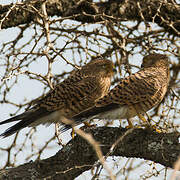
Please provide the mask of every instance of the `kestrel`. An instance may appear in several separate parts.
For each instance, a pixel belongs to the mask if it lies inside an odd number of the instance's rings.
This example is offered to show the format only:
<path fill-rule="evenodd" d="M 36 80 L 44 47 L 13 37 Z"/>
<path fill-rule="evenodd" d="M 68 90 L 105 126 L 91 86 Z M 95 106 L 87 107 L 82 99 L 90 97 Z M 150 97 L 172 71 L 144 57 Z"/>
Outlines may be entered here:
<path fill-rule="evenodd" d="M 34 106 L 27 111 L 21 114 L 1 122 L 0 121 L 0 125 L 11 122 L 20 120 L 19 122 L 8 129 L 0 135 L 5 137 L 9 136 L 23 128 L 27 127 L 32 127 L 36 126 L 40 124 L 49 124 L 58 122 L 62 123 L 65 118 L 70 118 L 83 111 L 90 107 L 94 106 L 96 101 L 101 98 L 108 93 L 111 83 L 111 79 L 114 73 L 114 67 L 113 63 L 109 60 L 103 59 L 96 59 L 83 66 L 81 69 L 74 72 L 69 77 L 59 84 L 43 98 L 37 102 Z"/>
<path fill-rule="evenodd" d="M 100 119 L 128 119 L 133 117 L 137 115 L 141 120 L 145 121 L 143 114 L 154 107 L 162 101 L 166 93 L 168 86 L 170 76 L 169 65 L 169 61 L 167 55 L 157 54 L 151 54 L 144 57 L 141 65 L 142 69 L 136 73 L 129 76 L 123 79 L 121 79 L 117 86 L 113 88 L 110 92 L 98 101 L 96 103 L 94 107 L 87 110 L 77 115 L 72 118 L 74 120 L 74 124 L 78 124 L 89 119 L 95 118 Z M 70 128 L 67 126 L 62 128 L 62 132 Z"/>

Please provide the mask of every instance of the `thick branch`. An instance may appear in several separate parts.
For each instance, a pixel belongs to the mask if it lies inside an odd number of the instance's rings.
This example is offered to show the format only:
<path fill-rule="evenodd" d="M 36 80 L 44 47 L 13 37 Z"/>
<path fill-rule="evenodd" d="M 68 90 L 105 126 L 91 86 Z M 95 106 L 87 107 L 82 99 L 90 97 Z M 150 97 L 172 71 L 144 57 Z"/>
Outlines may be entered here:
<path fill-rule="evenodd" d="M 122 1 L 116 0 L 110 0 L 106 2 L 92 3 L 91 1 L 73 0 L 69 1 L 65 0 L 49 0 L 47 4 L 47 14 L 50 16 L 55 16 L 55 15 L 79 21 L 83 23 L 95 23 L 103 20 L 107 18 L 116 21 L 116 22 L 121 21 L 135 20 L 137 21 L 154 22 L 165 29 L 172 34 L 179 36 L 180 34 L 180 5 L 176 4 L 173 0 L 166 1 L 152 0 L 141 0 L 137 1 L 131 0 L 126 0 Z M 13 27 L 17 26 L 21 24 L 27 24 L 35 20 L 35 18 L 40 11 L 41 3 L 44 1 L 37 1 L 32 1 L 22 4 L 17 5 L 13 7 L 13 5 L 5 5 L 7 6 L 0 5 L 0 18 L 2 21 L 2 28 L 6 28 Z M 36 12 L 34 8 L 37 8 Z"/>
<path fill-rule="evenodd" d="M 173 165 L 177 159 L 180 153 L 180 145 L 178 140 L 179 134 L 177 133 L 157 133 L 150 130 L 139 129 L 129 130 L 122 128 L 102 127 L 97 128 L 92 128 L 87 130 L 86 132 L 90 132 L 94 136 L 95 140 L 100 143 L 103 154 L 106 155 L 109 151 L 112 145 L 120 138 L 122 139 L 114 150 L 111 155 L 115 156 L 136 157 L 154 161 L 154 162 L 159 163 L 167 167 L 173 167 Z M 89 143 L 82 138 L 78 136 L 72 140 L 63 148 L 55 155 L 47 159 L 28 163 L 15 168 L 11 168 L 6 170 L 2 170 L 0 174 L 0 179 L 17 179 L 33 177 L 35 179 L 41 178 L 58 179 L 73 179 L 81 174 L 85 171 L 91 169 L 94 164 L 97 160 L 96 154 L 93 149 L 89 144 Z M 126 133 L 125 137 L 123 135 Z"/>

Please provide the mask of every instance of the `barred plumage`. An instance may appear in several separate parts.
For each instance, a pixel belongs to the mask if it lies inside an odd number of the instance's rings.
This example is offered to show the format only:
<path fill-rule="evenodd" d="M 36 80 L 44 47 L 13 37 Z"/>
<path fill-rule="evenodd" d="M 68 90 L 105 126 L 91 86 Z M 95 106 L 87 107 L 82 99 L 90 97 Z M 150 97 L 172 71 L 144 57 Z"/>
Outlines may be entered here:
<path fill-rule="evenodd" d="M 113 63 L 111 61 L 104 59 L 97 59 L 92 61 L 84 66 L 79 70 L 75 70 L 69 77 L 59 84 L 43 98 L 37 102 L 37 104 L 27 111 L 17 116 L 11 118 L 7 120 L 0 122 L 0 125 L 11 122 L 20 120 L 21 121 L 8 129 L 0 135 L 5 137 L 10 135 L 23 128 L 29 126 L 36 126 L 40 124 L 49 124 L 58 122 L 62 122 L 64 118 L 70 118 L 75 115 L 95 105 L 95 102 L 106 94 L 108 93 L 111 82 L 111 79 L 113 75 L 114 67 Z"/>
<path fill-rule="evenodd" d="M 134 74 L 130 75 L 130 76 L 120 80 L 120 81 L 116 87 L 112 89 L 109 93 L 98 101 L 97 102 L 94 107 L 87 110 L 73 117 L 74 123 L 80 123 L 86 120 L 93 118 L 93 117 L 101 119 L 128 119 L 140 114 L 144 113 L 151 109 L 162 101 L 166 93 L 168 86 L 170 74 L 169 69 L 169 63 L 167 55 L 157 54 L 151 54 L 144 57 L 142 65 L 143 69 Z"/>

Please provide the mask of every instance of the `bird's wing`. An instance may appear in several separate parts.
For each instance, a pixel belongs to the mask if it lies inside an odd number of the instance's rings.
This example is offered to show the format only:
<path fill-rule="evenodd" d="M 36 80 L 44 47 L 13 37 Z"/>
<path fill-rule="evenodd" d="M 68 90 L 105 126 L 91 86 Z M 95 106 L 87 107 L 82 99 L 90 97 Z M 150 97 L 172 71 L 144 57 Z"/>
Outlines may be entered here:
<path fill-rule="evenodd" d="M 6 130 L 1 134 L 0 135 L 0 136 L 5 137 L 9 136 L 13 134 L 21 129 L 26 127 L 33 122 L 34 122 L 35 118 L 36 120 L 38 115 L 38 119 L 39 118 L 43 117 L 49 113 L 46 109 L 42 108 L 41 108 L 35 111 L 32 110 L 31 112 L 26 112 L 20 115 L 19 116 L 19 117 L 23 117 L 22 120 L 17 123 Z M 10 123 L 8 122 L 16 121 L 17 119 L 19 120 L 20 118 L 15 119 L 16 117 L 16 116 L 14 117 L 9 119 L 5 121 L 1 122 L 1 124 Z M 12 121 L 10 120 L 13 119 Z"/>
<path fill-rule="evenodd" d="M 42 112 L 46 115 L 59 109 L 66 107 L 66 108 L 70 105 L 75 105 L 72 103 L 76 100 L 78 104 L 82 101 L 90 100 L 91 96 L 93 97 L 97 93 L 97 82 L 95 78 L 93 77 L 87 77 L 78 82 L 70 84 L 65 84 L 62 82 L 61 84 L 57 85 L 55 89 L 54 90 L 49 92 L 45 97 L 38 101 L 36 105 L 30 109 L 19 115 L 10 118 L 1 122 L 0 121 L 0 125 L 23 119 L 26 119 L 31 116 L 36 119 L 43 115 Z"/>
<path fill-rule="evenodd" d="M 95 106 L 76 115 L 71 118 L 77 123 L 75 124 L 79 124 L 88 119 L 96 116 L 97 114 L 105 112 L 110 111 L 119 107 L 119 106 L 126 105 L 131 105 L 144 101 L 148 100 L 149 98 L 153 96 L 159 91 L 159 87 L 156 72 L 151 73 L 147 71 L 149 70 L 144 71 L 142 70 L 123 79 L 121 79 L 117 86 L 113 88 L 110 92 L 98 101 L 97 102 Z M 61 129 L 64 131 L 67 129 Z"/>
<path fill-rule="evenodd" d="M 78 113 L 88 108 L 89 107 L 94 105 L 96 99 L 98 99 L 102 97 L 101 90 L 99 86 L 98 78 L 96 77 L 86 77 L 81 80 L 80 81 L 69 84 L 60 84 L 46 97 L 41 101 L 40 106 L 46 108 L 48 111 L 53 112 L 62 109 L 60 110 L 64 111 L 64 115 L 70 117 L 73 115 Z"/>
<path fill-rule="evenodd" d="M 96 105 L 98 107 L 105 106 L 109 104 L 113 103 L 121 105 L 131 105 L 144 101 L 148 100 L 151 96 L 152 97 L 158 92 L 159 88 L 159 83 L 157 78 L 156 77 L 156 73 L 150 73 L 147 71 L 140 71 L 136 73 L 129 76 L 125 78 L 120 80 L 117 86 L 110 91 L 107 95 L 99 100 Z"/>
<path fill-rule="evenodd" d="M 99 89 L 97 83 L 97 81 L 95 77 L 88 77 L 83 79 L 75 84 L 72 83 L 71 85 L 65 86 L 61 84 L 54 89 L 48 96 L 43 98 L 43 101 L 39 104 L 33 108 L 17 116 L 11 118 L 4 121 L 0 122 L 0 126 L 2 124 L 9 123 L 15 121 L 22 120 L 16 124 L 8 129 L 2 134 L 0 135 L 5 137 L 10 135 L 23 128 L 28 126 L 33 123 L 39 119 L 44 117 L 59 109 L 62 109 L 66 112 L 63 114 L 70 116 L 73 114 L 80 113 L 80 111 L 84 110 L 89 107 L 94 105 L 95 99 L 98 95 L 101 97 L 99 93 Z M 46 122 L 42 123 L 45 124 Z"/>

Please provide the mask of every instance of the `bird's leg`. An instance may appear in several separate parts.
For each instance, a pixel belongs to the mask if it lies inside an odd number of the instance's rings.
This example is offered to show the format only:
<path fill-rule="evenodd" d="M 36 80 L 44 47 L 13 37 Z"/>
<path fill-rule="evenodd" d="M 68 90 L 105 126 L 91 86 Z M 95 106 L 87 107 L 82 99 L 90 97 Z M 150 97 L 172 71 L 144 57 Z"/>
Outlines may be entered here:
<path fill-rule="evenodd" d="M 140 113 L 138 112 L 141 112 L 140 107 L 134 106 L 130 106 L 132 107 L 134 111 L 137 115 L 141 121 L 143 121 L 146 125 L 150 126 L 150 124 L 148 120 L 146 120 L 146 118 Z"/>
<path fill-rule="evenodd" d="M 142 114 L 139 113 L 137 114 L 140 119 L 141 120 L 146 124 L 149 126 L 151 126 L 150 123 Z"/>
<path fill-rule="evenodd" d="M 131 121 L 130 118 L 127 118 L 128 124 L 129 125 L 125 127 L 128 129 L 135 127 L 134 126 Z M 134 107 L 130 104 L 127 102 L 128 106 L 131 112 L 132 111 L 136 111 L 135 107 Z"/>
<path fill-rule="evenodd" d="M 88 121 L 84 122 L 83 122 L 85 127 L 95 127 L 97 126 L 93 124 L 93 125 L 90 124 L 93 120 L 95 117 L 88 118 Z"/>
<path fill-rule="evenodd" d="M 88 120 L 90 122 L 83 122 L 84 126 L 80 128 L 89 127 L 96 127 L 96 125 L 92 125 L 91 126 L 90 121 L 94 119 L 95 118 L 92 118 Z M 72 130 L 71 134 L 72 140 L 75 136 L 75 131 L 73 127 L 72 126 Z"/>

